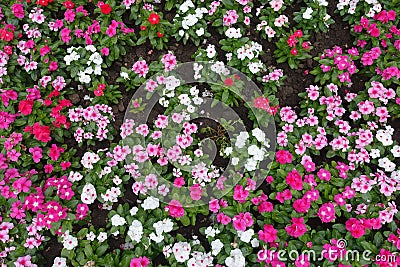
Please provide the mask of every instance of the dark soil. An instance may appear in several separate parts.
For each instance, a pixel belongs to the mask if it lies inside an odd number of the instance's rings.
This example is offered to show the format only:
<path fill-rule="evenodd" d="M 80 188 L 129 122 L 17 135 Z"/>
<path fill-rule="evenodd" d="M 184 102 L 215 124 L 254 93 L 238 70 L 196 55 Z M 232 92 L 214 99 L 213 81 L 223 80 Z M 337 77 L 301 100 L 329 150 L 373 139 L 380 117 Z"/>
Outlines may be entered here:
<path fill-rule="evenodd" d="M 265 51 L 262 60 L 268 66 L 275 66 L 282 69 L 287 77 L 283 86 L 279 88 L 277 95 L 280 101 L 280 106 L 288 105 L 296 107 L 301 99 L 296 95 L 314 82 L 313 75 L 305 74 L 316 66 L 316 62 L 310 59 L 301 64 L 298 70 L 293 70 L 285 63 L 278 65 L 273 57 L 274 43 L 263 40 L 256 32 L 251 32 L 249 37 L 262 44 Z M 195 45 L 190 43 L 184 45 L 171 38 L 167 50 L 159 51 L 152 49 L 149 43 L 133 48 L 127 48 L 127 53 L 120 62 L 116 62 L 109 68 L 108 73 L 107 84 L 114 84 L 119 75 L 121 66 L 129 68 L 141 57 L 148 62 L 158 60 L 159 56 L 170 50 L 176 55 L 178 62 L 187 62 L 192 61 L 191 55 L 198 49 Z M 329 1 L 329 13 L 335 21 L 328 33 L 315 33 L 311 35 L 310 41 L 314 47 L 311 53 L 314 58 L 325 49 L 330 48 L 336 45 L 347 48 L 352 47 L 354 39 L 350 34 L 349 27 L 334 10 L 336 5 L 333 1 Z M 115 116 L 115 121 L 112 125 L 118 130 L 124 119 L 125 111 L 134 92 L 125 90 L 123 85 L 119 84 L 122 97 L 118 104 L 112 106 Z M 189 238 L 193 235 L 202 236 L 199 232 L 199 228 L 212 224 L 212 218 L 199 215 L 197 219 L 198 225 L 186 227 L 181 226 L 176 232 Z M 62 246 L 53 238 L 47 244 L 42 254 L 44 258 L 44 266 L 51 266 L 55 257 L 59 256 Z M 102 210 L 95 203 L 91 208 L 91 224 L 97 228 L 105 228 L 108 211 Z M 85 92 L 79 91 L 69 97 L 75 106 L 87 106 L 91 103 L 83 100 Z M 126 186 L 125 196 L 119 202 L 132 204 L 136 202 L 136 198 L 130 190 L 132 183 Z M 223 38 L 210 25 L 211 36 L 207 42 L 213 44 L 219 49 L 219 40 Z M 358 91 L 364 87 L 365 77 L 353 75 L 354 85 L 350 90 Z M 292 18 L 293 12 L 299 11 L 303 3 L 297 2 L 286 9 L 285 13 L 294 25 Z M 81 157 L 88 147 L 84 146 L 79 149 L 73 138 L 65 140 L 69 147 L 77 147 L 76 157 Z M 110 237 L 109 242 L 111 251 L 120 247 L 124 240 Z M 218 166 L 225 166 L 226 162 L 217 154 L 214 163 Z M 236 110 L 241 118 L 247 118 L 247 110 L 242 107 Z M 399 140 L 400 120 L 392 122 Z M 309 220 L 309 224 L 313 229 L 321 225 L 319 220 Z M 167 264 L 161 253 L 153 264 Z M 139 30 L 125 15 L 122 20 L 129 26 Z M 108 141 L 91 148 L 95 150 L 109 146 Z M 214 128 L 219 126 L 211 122 L 204 121 L 202 127 L 210 126 Z M 269 186 L 263 184 L 260 188 L 269 194 Z M 165 18 L 173 18 L 174 14 L 164 12 Z M 116 135 L 113 142 L 120 141 L 120 136 Z M 244 121 L 249 127 L 250 120 Z M 89 10 L 94 9 L 90 5 Z M 205 240 L 199 239 L 205 244 Z M 202 137 L 210 137 L 205 135 Z"/>

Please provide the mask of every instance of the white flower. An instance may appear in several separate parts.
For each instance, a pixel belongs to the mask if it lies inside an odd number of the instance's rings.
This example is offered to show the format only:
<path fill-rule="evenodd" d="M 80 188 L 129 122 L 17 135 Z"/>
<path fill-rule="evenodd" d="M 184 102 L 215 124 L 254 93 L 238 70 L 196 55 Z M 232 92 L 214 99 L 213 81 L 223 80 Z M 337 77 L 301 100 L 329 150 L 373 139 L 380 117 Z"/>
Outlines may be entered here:
<path fill-rule="evenodd" d="M 113 179 L 114 184 L 117 185 L 118 185 L 122 183 L 122 179 L 119 178 L 119 176 L 115 176 Z"/>
<path fill-rule="evenodd" d="M 133 207 L 132 209 L 131 207 L 130 214 L 132 216 L 133 216 L 137 214 L 138 210 L 138 208 L 137 207 Z"/>
<path fill-rule="evenodd" d="M 231 147 L 226 147 L 224 150 L 225 155 L 229 156 L 233 151 L 233 148 Z"/>
<path fill-rule="evenodd" d="M 179 30 L 178 33 L 178 35 L 182 37 L 183 36 L 185 32 L 183 30 Z"/>
<path fill-rule="evenodd" d="M 103 232 L 101 233 L 97 236 L 97 240 L 101 243 L 105 241 L 107 238 L 107 233 Z"/>
<path fill-rule="evenodd" d="M 248 65 L 250 72 L 254 74 L 258 73 L 263 66 L 262 62 L 260 61 L 256 62 L 250 62 Z"/>
<path fill-rule="evenodd" d="M 249 134 L 246 132 L 240 132 L 240 133 L 237 138 L 236 141 L 235 146 L 239 148 L 243 148 L 247 139 L 249 138 Z"/>
<path fill-rule="evenodd" d="M 221 250 L 224 246 L 222 242 L 221 243 L 220 239 L 217 239 L 211 242 L 212 255 L 217 256 L 220 252 Z"/>
<path fill-rule="evenodd" d="M 229 38 L 241 38 L 242 36 L 241 31 L 240 33 L 240 28 L 228 28 L 225 33 L 225 35 Z"/>
<path fill-rule="evenodd" d="M 374 159 L 380 157 L 380 150 L 378 149 L 371 149 L 370 156 Z"/>
<path fill-rule="evenodd" d="M 391 162 L 387 157 L 383 157 L 385 158 L 382 158 L 378 160 L 379 166 L 379 167 L 384 168 L 386 172 L 390 172 L 394 171 L 396 167 L 395 163 Z"/>
<path fill-rule="evenodd" d="M 252 130 L 252 134 L 257 140 L 258 141 L 262 143 L 266 142 L 265 141 L 265 133 L 260 129 L 258 128 L 256 128 Z"/>
<path fill-rule="evenodd" d="M 257 238 L 253 238 L 251 241 L 251 244 L 253 248 L 260 246 L 259 245 L 259 240 Z"/>
<path fill-rule="evenodd" d="M 177 242 L 179 243 L 175 243 L 172 249 L 176 261 L 182 263 L 188 260 L 190 255 L 191 248 L 189 243 L 185 242 Z"/>
<path fill-rule="evenodd" d="M 311 19 L 312 17 L 313 9 L 310 7 L 309 6 L 303 14 L 302 17 L 305 19 Z"/>
<path fill-rule="evenodd" d="M 121 71 L 120 76 L 126 80 L 129 80 L 129 74 L 126 72 Z"/>
<path fill-rule="evenodd" d="M 209 44 L 206 49 L 208 59 L 209 58 L 213 58 L 216 54 L 215 46 L 211 44 Z"/>
<path fill-rule="evenodd" d="M 79 78 L 79 82 L 88 84 L 89 83 L 91 82 L 91 77 L 84 72 L 80 71 L 78 74 Z"/>
<path fill-rule="evenodd" d="M 210 226 L 206 228 L 205 232 L 206 238 L 211 237 L 215 237 L 216 233 L 216 230 L 211 226 Z"/>
<path fill-rule="evenodd" d="M 245 267 L 245 259 L 240 249 L 235 249 L 230 251 L 230 257 L 228 257 L 225 259 L 225 263 L 227 266 L 228 267 Z"/>
<path fill-rule="evenodd" d="M 197 29 L 196 32 L 197 35 L 200 36 L 204 35 L 204 31 L 205 33 L 204 28 L 199 28 L 201 29 Z"/>
<path fill-rule="evenodd" d="M 66 258 L 60 257 L 56 257 L 54 260 L 52 267 L 67 267 Z"/>
<path fill-rule="evenodd" d="M 111 222 L 113 226 L 121 226 L 125 224 L 126 222 L 125 218 L 121 217 L 119 214 L 115 214 L 111 219 Z"/>
<path fill-rule="evenodd" d="M 269 38 L 270 38 L 274 37 L 276 33 L 271 27 L 267 25 L 265 28 L 265 32 Z"/>
<path fill-rule="evenodd" d="M 87 45 L 85 48 L 86 50 L 91 52 L 93 52 L 91 53 L 96 52 L 96 50 L 95 46 L 91 45 Z"/>
<path fill-rule="evenodd" d="M 394 157 L 400 157 L 400 147 L 399 145 L 395 145 L 391 150 L 391 154 L 392 153 Z"/>
<path fill-rule="evenodd" d="M 156 242 L 157 243 L 159 243 L 163 241 L 164 240 L 164 236 L 162 234 L 160 235 L 156 235 L 155 233 L 151 233 L 149 236 L 150 240 L 152 240 Z"/>
<path fill-rule="evenodd" d="M 141 206 L 142 206 L 144 210 L 153 210 L 159 207 L 159 199 L 155 198 L 156 197 L 148 196 L 143 202 Z"/>
<path fill-rule="evenodd" d="M 391 178 L 396 180 L 399 181 L 400 181 L 400 170 L 396 170 L 398 171 L 393 171 L 391 174 Z"/>
<path fill-rule="evenodd" d="M 100 159 L 100 157 L 95 153 L 90 152 L 86 152 L 83 156 L 81 160 L 81 164 L 86 168 L 91 169 L 93 169 L 93 163 L 97 163 Z"/>
<path fill-rule="evenodd" d="M 317 0 L 319 5 L 322 6 L 328 6 L 328 2 L 325 0 Z"/>
<path fill-rule="evenodd" d="M 239 160 L 239 158 L 235 157 L 234 156 L 231 160 L 233 165 L 236 166 L 238 164 Z"/>
<path fill-rule="evenodd" d="M 190 28 L 190 27 L 194 25 L 198 22 L 198 18 L 194 14 L 191 14 L 187 15 L 187 16 L 183 18 L 182 23 L 182 28 L 186 30 Z"/>
<path fill-rule="evenodd" d="M 254 157 L 247 159 L 247 161 L 245 165 L 245 168 L 249 171 L 253 171 L 257 169 L 257 162 L 254 158 Z"/>
<path fill-rule="evenodd" d="M 196 86 L 194 86 L 189 89 L 191 90 L 189 90 L 191 95 L 193 96 L 197 96 L 199 93 L 199 88 L 198 90 Z"/>
<path fill-rule="evenodd" d="M 90 241 L 94 241 L 96 237 L 95 233 L 93 233 L 92 231 L 87 234 L 86 235 L 86 239 Z"/>
<path fill-rule="evenodd" d="M 68 177 L 68 179 L 70 182 L 74 182 L 79 181 L 83 178 L 83 175 L 78 172 L 75 172 L 71 171 Z"/>
<path fill-rule="evenodd" d="M 131 240 L 136 242 L 139 243 L 142 237 L 143 233 L 143 226 L 141 222 L 137 220 L 134 220 L 129 228 L 127 235 L 132 239 Z"/>
<path fill-rule="evenodd" d="M 157 235 L 161 235 L 163 233 L 167 233 L 172 231 L 173 229 L 173 225 L 174 225 L 171 219 L 167 218 L 162 221 L 159 221 L 153 224 L 154 229 L 155 227 L 156 233 Z"/>
<path fill-rule="evenodd" d="M 243 231 L 238 231 L 238 235 L 240 238 L 240 240 L 246 243 L 249 243 L 254 234 L 254 230 L 252 229 L 248 229 L 247 231 L 241 232 Z"/>
<path fill-rule="evenodd" d="M 163 249 L 163 253 L 166 258 L 169 258 L 171 256 L 172 250 L 172 245 L 166 245 L 168 246 L 164 246 Z"/>
<path fill-rule="evenodd" d="M 81 197 L 81 201 L 86 204 L 92 204 L 95 200 L 97 197 L 97 195 L 95 187 L 91 184 L 87 184 L 83 187 Z"/>
<path fill-rule="evenodd" d="M 376 137 L 381 143 L 382 141 L 383 146 L 389 146 L 393 144 L 392 135 L 393 133 L 390 128 L 386 130 L 382 130 L 382 129 L 377 131 Z"/>
<path fill-rule="evenodd" d="M 182 13 L 186 13 L 189 9 L 189 7 L 194 8 L 194 5 L 192 1 L 188 0 L 181 4 L 180 8 L 179 6 L 179 11 Z"/>
<path fill-rule="evenodd" d="M 75 237 L 69 234 L 69 231 L 66 231 L 65 235 L 64 233 L 62 244 L 63 242 L 63 247 L 68 250 L 72 250 L 74 248 L 78 245 L 78 239 Z"/>
<path fill-rule="evenodd" d="M 193 267 L 197 267 L 212 266 L 213 257 L 208 252 L 207 254 L 202 252 L 196 251 L 195 250 L 192 254 L 192 258 L 189 259 L 187 263 L 187 266 Z"/>

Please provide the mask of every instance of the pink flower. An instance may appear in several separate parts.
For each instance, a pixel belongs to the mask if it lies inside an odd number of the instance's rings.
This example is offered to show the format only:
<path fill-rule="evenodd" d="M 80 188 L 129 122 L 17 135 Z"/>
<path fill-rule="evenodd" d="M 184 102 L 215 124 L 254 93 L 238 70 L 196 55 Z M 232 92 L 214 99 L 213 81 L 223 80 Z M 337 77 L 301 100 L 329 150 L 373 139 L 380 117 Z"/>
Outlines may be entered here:
<path fill-rule="evenodd" d="M 178 188 L 181 188 L 185 183 L 184 179 L 182 178 L 184 177 L 179 177 L 175 179 L 174 182 L 174 186 Z"/>
<path fill-rule="evenodd" d="M 325 203 L 319 208 L 318 213 L 318 215 L 320 218 L 322 222 L 327 223 L 332 221 L 335 220 L 335 208 L 333 204 L 331 203 Z"/>
<path fill-rule="evenodd" d="M 277 235 L 278 231 L 271 225 L 265 224 L 264 226 L 264 230 L 260 230 L 258 233 L 259 239 L 267 243 L 275 242 L 276 241 L 278 237 Z"/>
<path fill-rule="evenodd" d="M 279 150 L 278 152 L 277 150 L 275 157 L 276 155 L 276 161 L 280 163 L 281 164 L 291 163 L 293 158 L 292 154 L 289 151 L 285 150 Z"/>
<path fill-rule="evenodd" d="M 350 219 L 346 221 L 345 226 L 346 226 L 346 230 L 348 230 L 354 238 L 358 238 L 362 237 L 365 233 L 365 228 L 363 224 L 358 220 L 355 218 L 350 218 Z"/>
<path fill-rule="evenodd" d="M 286 183 L 292 187 L 292 189 L 297 190 L 301 190 L 303 189 L 303 185 L 302 178 L 300 174 L 297 170 L 293 169 L 292 171 L 287 174 L 286 179 Z"/>
<path fill-rule="evenodd" d="M 225 225 L 229 224 L 230 223 L 232 219 L 228 216 L 221 212 L 222 213 L 217 214 L 217 222 L 222 224 Z"/>
<path fill-rule="evenodd" d="M 309 208 L 310 208 L 311 202 L 310 200 L 304 197 L 299 199 L 298 199 L 294 201 L 293 206 L 293 207 L 296 211 L 296 212 L 300 213 L 304 213 L 308 212 Z"/>
<path fill-rule="evenodd" d="M 108 56 L 109 54 L 109 48 L 105 47 L 104 46 L 101 50 L 101 54 L 104 56 Z"/>
<path fill-rule="evenodd" d="M 52 61 L 49 65 L 49 71 L 54 71 L 58 69 L 58 63 L 54 61 Z"/>
<path fill-rule="evenodd" d="M 53 169 L 53 165 L 49 164 L 48 164 L 44 166 L 45 173 L 51 173 L 52 172 L 54 168 Z"/>
<path fill-rule="evenodd" d="M 190 195 L 193 200 L 200 200 L 202 195 L 202 189 L 200 185 L 201 184 L 196 184 L 190 187 Z"/>
<path fill-rule="evenodd" d="M 322 180 L 329 181 L 331 177 L 331 173 L 329 171 L 322 168 L 318 171 L 317 176 Z"/>
<path fill-rule="evenodd" d="M 289 235 L 294 237 L 298 237 L 302 236 L 306 231 L 307 233 L 307 228 L 305 224 L 304 223 L 304 218 L 300 217 L 302 218 L 292 218 L 292 225 L 288 226 L 285 227 L 285 229 Z"/>
<path fill-rule="evenodd" d="M 178 200 L 171 200 L 169 204 L 165 207 L 165 210 L 168 211 L 170 216 L 174 218 L 179 218 L 184 216 L 184 210 L 181 204 Z"/>
<path fill-rule="evenodd" d="M 140 258 L 135 258 L 131 259 L 130 266 L 131 267 L 145 267 L 149 265 L 150 264 L 150 260 L 146 257 L 138 257 Z"/>
<path fill-rule="evenodd" d="M 36 146 L 37 147 L 29 148 L 29 152 L 31 153 L 33 161 L 36 163 L 39 163 L 41 158 L 43 157 L 42 154 L 42 150 L 41 148 Z"/>
<path fill-rule="evenodd" d="M 233 197 L 235 201 L 236 200 L 240 203 L 244 203 L 246 200 L 249 194 L 249 192 L 248 191 L 244 189 L 242 185 L 236 185 L 234 189 L 234 193 Z"/>
<path fill-rule="evenodd" d="M 70 35 L 71 31 L 69 28 L 66 27 L 62 29 L 60 33 L 61 35 L 61 40 L 66 43 L 68 44 L 71 40 L 72 39 Z"/>
<path fill-rule="evenodd" d="M 245 231 L 247 227 L 251 227 L 253 225 L 254 221 L 250 213 L 248 212 L 244 213 L 242 212 L 233 217 L 233 225 L 236 230 L 241 231 Z"/>
<path fill-rule="evenodd" d="M 308 267 L 310 266 L 309 257 L 309 256 L 305 254 L 301 254 L 296 260 L 295 262 L 295 266 L 298 267 Z"/>
<path fill-rule="evenodd" d="M 20 19 L 24 18 L 24 8 L 22 4 L 13 4 L 11 8 L 12 12 L 13 12 L 14 16 Z"/>
<path fill-rule="evenodd" d="M 210 201 L 209 204 L 209 210 L 213 212 L 214 213 L 218 212 L 220 208 L 219 202 L 218 199 L 214 199 Z"/>

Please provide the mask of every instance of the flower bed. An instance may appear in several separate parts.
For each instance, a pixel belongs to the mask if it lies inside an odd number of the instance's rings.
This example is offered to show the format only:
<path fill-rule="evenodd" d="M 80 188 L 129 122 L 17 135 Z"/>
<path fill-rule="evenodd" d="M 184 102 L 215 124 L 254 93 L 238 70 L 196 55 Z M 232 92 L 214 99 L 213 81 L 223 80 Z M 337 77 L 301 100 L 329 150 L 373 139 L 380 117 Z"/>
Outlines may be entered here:
<path fill-rule="evenodd" d="M 400 266 L 399 194 L 400 188 L 400 106 L 400 36 L 398 7 L 394 1 L 305 1 L 300 3 L 279 0 L 265 1 L 231 0 L 142 1 L 26 0 L 0 3 L 0 137 L 0 245 L 0 266 L 189 266 L 243 267 L 248 266 Z"/>

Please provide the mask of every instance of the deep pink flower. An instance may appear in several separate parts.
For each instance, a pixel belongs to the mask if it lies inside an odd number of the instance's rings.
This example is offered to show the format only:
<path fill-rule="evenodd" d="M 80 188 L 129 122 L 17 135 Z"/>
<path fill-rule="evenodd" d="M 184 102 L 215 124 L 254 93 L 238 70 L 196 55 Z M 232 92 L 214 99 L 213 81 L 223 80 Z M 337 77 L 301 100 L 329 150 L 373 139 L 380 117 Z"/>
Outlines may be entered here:
<path fill-rule="evenodd" d="M 302 218 L 292 218 L 292 225 L 288 226 L 285 227 L 285 229 L 289 235 L 294 237 L 298 237 L 302 236 L 306 231 L 307 233 L 307 228 L 305 224 L 304 223 L 304 218 L 300 217 Z"/>
<path fill-rule="evenodd" d="M 263 228 L 265 229 L 259 231 L 258 234 L 259 239 L 267 243 L 275 242 L 276 241 L 278 237 L 277 235 L 278 231 L 271 225 L 265 224 Z"/>
<path fill-rule="evenodd" d="M 289 151 L 285 150 L 279 150 L 278 152 L 277 150 L 275 157 L 276 155 L 276 161 L 280 163 L 281 164 L 291 163 L 293 158 L 292 154 Z"/>
<path fill-rule="evenodd" d="M 292 189 L 297 190 L 302 190 L 303 188 L 303 183 L 302 178 L 300 174 L 297 170 L 293 169 L 292 171 L 287 174 L 286 179 L 286 183 L 292 187 Z"/>
<path fill-rule="evenodd" d="M 181 203 L 177 200 L 171 200 L 169 204 L 165 207 L 165 210 L 168 211 L 170 216 L 174 218 L 179 218 L 184 216 L 184 208 L 183 208 Z"/>

